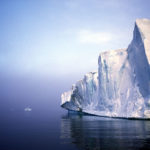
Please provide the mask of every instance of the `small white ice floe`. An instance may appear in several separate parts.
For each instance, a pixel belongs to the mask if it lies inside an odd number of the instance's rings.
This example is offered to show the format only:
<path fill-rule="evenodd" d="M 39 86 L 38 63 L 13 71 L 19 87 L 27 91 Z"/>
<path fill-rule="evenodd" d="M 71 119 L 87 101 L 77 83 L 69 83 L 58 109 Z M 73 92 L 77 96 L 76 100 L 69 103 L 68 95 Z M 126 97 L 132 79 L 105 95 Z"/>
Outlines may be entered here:
<path fill-rule="evenodd" d="M 32 111 L 32 109 L 30 106 L 27 107 L 23 110 L 28 112 Z"/>

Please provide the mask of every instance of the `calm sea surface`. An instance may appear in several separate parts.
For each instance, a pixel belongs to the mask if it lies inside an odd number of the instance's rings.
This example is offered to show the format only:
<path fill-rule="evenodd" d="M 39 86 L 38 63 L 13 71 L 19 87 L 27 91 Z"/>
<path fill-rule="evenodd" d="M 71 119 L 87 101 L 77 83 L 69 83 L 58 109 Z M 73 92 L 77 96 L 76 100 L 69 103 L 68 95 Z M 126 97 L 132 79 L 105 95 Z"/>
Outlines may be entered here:
<path fill-rule="evenodd" d="M 131 150 L 150 149 L 150 121 L 139 120 L 135 120 L 115 119 L 92 116 L 79 115 L 75 114 L 70 114 L 66 111 L 60 108 L 60 92 L 67 90 L 63 87 L 53 86 L 53 88 L 48 87 L 45 85 L 51 85 L 49 82 L 45 84 L 36 82 L 29 85 L 25 80 L 24 84 L 17 80 L 18 83 L 10 81 L 8 83 L 4 83 L 0 85 L 0 103 L 1 101 L 0 110 L 0 150 L 127 150 Z M 24 111 L 24 108 L 28 106 L 32 107 L 32 111 L 28 112 Z"/>
<path fill-rule="evenodd" d="M 9 116 L 1 117 L 0 134 L 0 149 L 3 150 L 49 150 L 54 149 L 73 150 L 79 150 L 77 149 L 86 150 L 99 150 L 103 149 L 108 150 L 125 150 L 129 149 L 133 150 L 144 149 L 150 149 L 150 121 L 136 120 L 130 120 L 116 119 L 104 118 L 92 116 L 85 116 L 81 115 L 69 114 L 65 112 L 61 113 L 57 113 L 54 111 L 46 111 L 43 113 L 37 111 L 26 112 L 22 111 L 22 112 L 12 110 L 9 114 Z"/>

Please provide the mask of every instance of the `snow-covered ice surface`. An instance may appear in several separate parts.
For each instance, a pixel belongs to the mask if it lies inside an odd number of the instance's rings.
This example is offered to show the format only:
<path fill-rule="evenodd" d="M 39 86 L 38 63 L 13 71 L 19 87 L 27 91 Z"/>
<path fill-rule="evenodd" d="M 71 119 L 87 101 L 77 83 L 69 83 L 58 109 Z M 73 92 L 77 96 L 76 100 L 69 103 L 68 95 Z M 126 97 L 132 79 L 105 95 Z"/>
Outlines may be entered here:
<path fill-rule="evenodd" d="M 75 85 L 73 85 L 71 91 L 63 93 L 61 97 L 62 101 L 61 106 L 69 110 L 82 111 L 91 114 L 102 116 L 114 117 L 133 118 L 150 118 L 150 56 L 150 20 L 146 19 L 137 19 L 135 25 L 133 36 L 133 39 L 127 49 L 122 49 L 109 51 L 101 53 L 99 57 L 98 64 L 98 71 L 89 73 L 84 76 L 83 80 L 78 81 Z"/>

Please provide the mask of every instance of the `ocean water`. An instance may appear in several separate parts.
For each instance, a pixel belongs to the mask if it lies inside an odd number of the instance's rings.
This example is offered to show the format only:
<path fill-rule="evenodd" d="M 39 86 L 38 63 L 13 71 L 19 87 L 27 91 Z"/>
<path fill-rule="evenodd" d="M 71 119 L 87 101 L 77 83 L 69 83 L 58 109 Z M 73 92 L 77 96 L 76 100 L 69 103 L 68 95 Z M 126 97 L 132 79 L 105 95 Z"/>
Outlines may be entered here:
<path fill-rule="evenodd" d="M 47 80 L 43 81 L 43 79 L 39 80 L 40 79 L 15 78 L 11 79 L 4 77 L 5 80 L 1 80 L 0 89 L 0 103 L 1 101 L 0 110 L 0 150 L 129 150 L 133 150 L 150 149 L 150 120 L 137 120 L 117 119 L 100 117 L 69 113 L 60 107 L 60 93 L 68 88 L 68 86 L 73 81 L 71 80 L 66 83 L 66 80 L 55 80 L 51 81 Z M 29 106 L 32 108 L 32 111 L 28 112 L 23 109 Z"/>

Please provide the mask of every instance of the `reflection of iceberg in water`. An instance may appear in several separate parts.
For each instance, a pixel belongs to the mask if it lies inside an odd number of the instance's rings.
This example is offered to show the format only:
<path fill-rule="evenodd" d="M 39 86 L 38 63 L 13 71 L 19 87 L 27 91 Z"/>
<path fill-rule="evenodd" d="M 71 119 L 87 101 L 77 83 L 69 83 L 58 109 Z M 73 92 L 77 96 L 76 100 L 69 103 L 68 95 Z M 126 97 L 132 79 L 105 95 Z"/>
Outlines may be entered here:
<path fill-rule="evenodd" d="M 71 143 L 75 144 L 78 148 L 78 149 L 87 150 L 97 150 L 101 149 L 114 150 L 118 149 L 121 150 L 125 150 L 129 149 L 136 150 L 146 148 L 146 149 L 150 149 L 150 121 L 138 120 L 126 120 L 118 119 L 102 118 L 93 116 L 69 115 L 68 113 L 68 116 L 62 117 L 61 122 L 61 139 L 63 144 L 71 144 Z"/>

